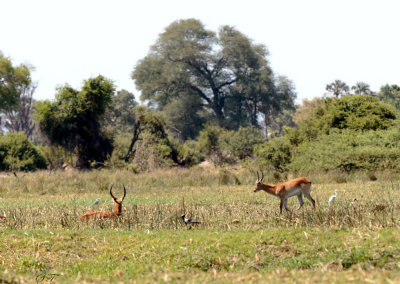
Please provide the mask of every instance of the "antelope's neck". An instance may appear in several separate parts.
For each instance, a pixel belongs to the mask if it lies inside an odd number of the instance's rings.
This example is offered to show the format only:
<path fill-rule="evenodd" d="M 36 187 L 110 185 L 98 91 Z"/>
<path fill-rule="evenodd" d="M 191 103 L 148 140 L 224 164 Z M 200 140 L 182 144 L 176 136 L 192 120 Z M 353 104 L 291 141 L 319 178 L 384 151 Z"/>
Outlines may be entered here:
<path fill-rule="evenodd" d="M 122 212 L 122 203 L 116 203 L 116 201 L 114 205 L 115 207 L 114 212 L 116 213 L 114 214 L 120 215 Z"/>
<path fill-rule="evenodd" d="M 266 184 L 261 184 L 263 185 L 262 189 L 268 193 L 272 195 L 278 196 L 277 195 L 275 186 L 270 185 Z"/>

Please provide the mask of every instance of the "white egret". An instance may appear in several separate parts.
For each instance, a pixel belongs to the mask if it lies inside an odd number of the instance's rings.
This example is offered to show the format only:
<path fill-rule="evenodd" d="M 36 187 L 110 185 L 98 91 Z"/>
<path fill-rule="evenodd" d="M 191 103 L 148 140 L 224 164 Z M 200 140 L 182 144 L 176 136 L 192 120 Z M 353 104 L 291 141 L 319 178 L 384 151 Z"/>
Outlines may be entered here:
<path fill-rule="evenodd" d="M 335 190 L 335 194 L 330 197 L 329 199 L 329 203 L 330 203 L 334 202 L 337 196 L 337 190 Z"/>

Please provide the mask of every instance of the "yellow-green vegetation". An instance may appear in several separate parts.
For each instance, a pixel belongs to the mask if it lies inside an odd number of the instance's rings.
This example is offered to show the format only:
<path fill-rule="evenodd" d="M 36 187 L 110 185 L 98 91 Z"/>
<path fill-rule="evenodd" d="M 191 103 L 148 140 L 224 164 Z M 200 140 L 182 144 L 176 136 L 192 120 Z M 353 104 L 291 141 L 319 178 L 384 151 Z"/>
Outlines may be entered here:
<path fill-rule="evenodd" d="M 275 283 L 346 282 L 350 281 L 388 283 L 397 281 L 400 277 L 400 185 L 397 175 L 389 173 L 363 174 L 349 176 L 338 173 L 308 176 L 313 181 L 312 196 L 317 200 L 317 209 L 313 210 L 308 200 L 300 211 L 296 211 L 297 199 L 291 198 L 288 205 L 296 214 L 279 213 L 279 200 L 262 192 L 253 194 L 255 173 L 245 168 L 217 169 L 197 168 L 189 170 L 182 169 L 136 174 L 127 171 L 47 172 L 4 174 L 0 178 L 0 215 L 6 215 L 8 219 L 0 224 L 0 282 L 24 282 L 32 283 L 48 281 L 59 282 L 202 282 L 268 282 Z M 79 217 L 89 210 L 113 210 L 113 205 L 108 192 L 112 183 L 115 196 L 122 195 L 122 183 L 126 186 L 128 192 L 123 205 L 123 216 L 113 219 L 80 221 Z M 202 223 L 190 228 L 185 226 L 180 218 L 182 213 Z M 338 195 L 334 204 L 329 204 L 328 200 L 336 188 Z M 266 176 L 265 182 L 274 183 L 273 177 Z M 97 206 L 91 205 L 96 198 L 101 198 Z M 288 178 L 275 176 L 278 180 Z"/>

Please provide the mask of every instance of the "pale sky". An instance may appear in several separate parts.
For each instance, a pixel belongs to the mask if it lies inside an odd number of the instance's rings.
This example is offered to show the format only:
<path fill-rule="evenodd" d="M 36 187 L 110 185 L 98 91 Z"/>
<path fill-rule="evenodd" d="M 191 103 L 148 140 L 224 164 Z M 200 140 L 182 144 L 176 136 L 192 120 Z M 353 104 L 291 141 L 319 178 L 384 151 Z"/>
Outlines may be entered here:
<path fill-rule="evenodd" d="M 137 1 L 109 0 L 0 0 L 0 50 L 6 56 L 11 58 L 14 64 L 29 63 L 37 68 L 31 75 L 38 85 L 34 98 L 39 99 L 54 99 L 56 86 L 67 83 L 79 90 L 84 80 L 100 74 L 114 81 L 118 90 L 125 89 L 134 93 L 138 100 L 139 95 L 130 76 L 137 62 L 147 54 L 150 47 L 169 24 L 178 19 L 197 18 L 208 28 L 216 32 L 221 25 L 233 26 L 258 44 L 264 44 L 270 52 L 269 58 L 273 71 L 277 74 L 286 76 L 295 83 L 299 103 L 304 97 L 309 99 L 325 94 L 325 85 L 339 79 L 351 86 L 360 81 L 368 83 L 373 91 L 378 91 L 383 84 L 400 84 L 400 1 L 390 0 L 333 0 L 249 0 L 245 1 L 227 0 L 145 0 Z"/>

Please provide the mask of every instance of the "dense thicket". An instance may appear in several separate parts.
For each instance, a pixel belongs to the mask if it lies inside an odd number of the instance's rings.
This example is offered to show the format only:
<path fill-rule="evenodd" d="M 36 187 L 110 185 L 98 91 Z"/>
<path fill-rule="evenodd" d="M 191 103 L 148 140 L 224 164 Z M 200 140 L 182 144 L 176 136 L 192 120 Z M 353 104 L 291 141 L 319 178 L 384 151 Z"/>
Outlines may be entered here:
<path fill-rule="evenodd" d="M 324 171 L 336 169 L 347 171 L 359 170 L 394 169 L 398 167 L 400 154 L 399 147 L 399 125 L 396 121 L 396 111 L 392 106 L 382 103 L 376 98 L 364 95 L 344 96 L 340 98 L 330 98 L 322 99 L 313 104 L 312 111 L 306 119 L 300 120 L 298 126 L 294 128 L 286 128 L 286 136 L 273 139 L 256 148 L 256 153 L 263 165 L 279 171 L 290 171 L 305 173 L 313 171 Z"/>
<path fill-rule="evenodd" d="M 36 106 L 36 118 L 40 131 L 49 139 L 50 143 L 61 146 L 68 150 L 77 152 L 77 159 L 76 166 L 80 168 L 89 168 L 95 163 L 103 163 L 112 152 L 113 148 L 112 141 L 112 136 L 101 127 L 101 121 L 107 108 L 110 106 L 114 91 L 114 87 L 112 82 L 102 76 L 85 80 L 82 90 L 78 91 L 67 85 L 60 87 L 56 96 L 56 100 L 53 102 L 48 101 L 38 102 Z"/>

